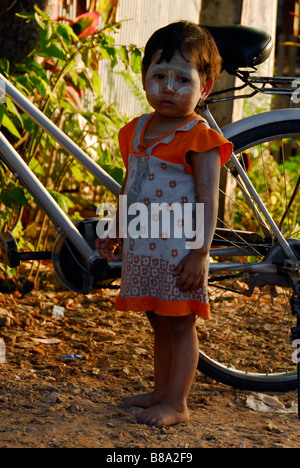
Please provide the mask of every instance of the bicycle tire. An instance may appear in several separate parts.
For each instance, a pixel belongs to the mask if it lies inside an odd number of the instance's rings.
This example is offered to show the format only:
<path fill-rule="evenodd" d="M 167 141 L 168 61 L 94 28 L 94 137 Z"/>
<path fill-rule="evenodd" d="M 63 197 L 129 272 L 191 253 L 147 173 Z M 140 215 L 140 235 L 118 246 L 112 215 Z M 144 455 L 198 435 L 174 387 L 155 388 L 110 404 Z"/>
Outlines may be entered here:
<path fill-rule="evenodd" d="M 202 351 L 200 346 L 198 370 L 207 376 L 226 385 L 236 388 L 244 390 L 268 392 L 285 392 L 293 390 L 297 388 L 297 372 L 287 374 L 283 373 L 276 373 L 269 375 L 254 373 L 244 373 L 226 366 L 219 362 L 214 360 Z M 275 111 L 277 116 L 275 121 L 257 126 L 253 125 L 254 120 L 250 116 L 251 122 L 251 126 L 248 130 L 246 123 L 241 133 L 232 131 L 229 139 L 234 143 L 234 150 L 236 154 L 262 143 L 278 139 L 300 137 L 300 113 L 296 112 L 292 109 L 290 115 L 297 118 L 286 119 L 288 110 L 284 110 L 284 119 L 278 119 L 278 113 L 281 111 Z M 269 112 L 269 117 L 273 112 Z"/>

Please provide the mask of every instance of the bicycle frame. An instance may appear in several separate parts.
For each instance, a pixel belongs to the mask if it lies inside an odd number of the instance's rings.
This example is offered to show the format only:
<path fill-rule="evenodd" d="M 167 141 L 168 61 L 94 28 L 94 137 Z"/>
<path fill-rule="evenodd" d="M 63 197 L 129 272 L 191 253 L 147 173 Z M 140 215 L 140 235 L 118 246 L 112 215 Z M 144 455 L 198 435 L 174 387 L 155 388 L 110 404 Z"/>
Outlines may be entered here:
<path fill-rule="evenodd" d="M 33 197 L 51 220 L 60 234 L 71 242 L 85 260 L 87 267 L 92 274 L 96 272 L 100 258 L 96 251 L 89 246 L 73 224 L 57 204 L 5 137 L 0 132 L 0 158 Z M 35 122 L 80 163 L 115 196 L 119 196 L 120 186 L 65 134 L 58 128 L 4 77 L 0 73 L 0 79 L 4 84 L 6 93 L 14 103 L 18 106 Z M 243 168 L 233 153 L 231 160 L 246 188 L 250 198 L 254 200 L 285 254 L 288 260 L 296 260 L 294 253 L 286 240 L 276 225 L 272 217 L 263 203 Z M 209 272 L 224 271 L 235 271 L 268 273 L 277 272 L 277 267 L 271 263 L 264 262 L 260 263 L 235 263 L 211 264 Z M 212 127 L 228 139 L 232 127 L 238 127 L 242 131 L 245 125 L 243 120 L 230 125 L 222 131 L 216 123 L 206 105 L 201 111 Z M 262 118 L 258 115 L 253 117 L 256 121 Z M 274 122 L 274 112 L 272 112 L 271 121 Z M 264 118 L 271 113 L 264 113 Z M 256 209 L 253 203 L 252 209 Z"/>
<path fill-rule="evenodd" d="M 88 244 L 78 231 L 70 220 L 61 209 L 35 175 L 0 131 L 0 158 L 33 197 L 51 220 L 59 233 L 69 239 L 74 246 L 80 253 L 86 263 L 87 268 L 92 272 L 100 258 L 98 254 L 90 248 Z M 70 154 L 88 170 L 98 180 L 106 186 L 114 195 L 118 196 L 120 188 L 120 186 L 67 136 L 57 127 L 1 74 L 0 79 L 4 86 L 5 92 L 16 104 Z"/>
<path fill-rule="evenodd" d="M 251 197 L 253 198 L 261 212 L 264 216 L 281 247 L 287 258 L 291 260 L 296 260 L 296 256 L 277 226 L 268 210 L 261 200 L 256 190 L 234 153 L 231 155 L 231 161 L 235 169 L 236 169 L 248 192 L 248 202 L 255 215 L 257 211 L 255 205 L 251 201 Z M 207 120 L 211 127 L 228 138 L 228 133 L 225 126 L 224 132 L 220 129 L 207 106 L 202 109 L 202 114 Z M 235 128 L 240 128 L 242 132 L 243 125 L 243 121 L 235 122 Z M 262 114 L 261 115 L 261 122 L 265 122 L 266 113 Z M 256 116 L 256 125 L 258 125 L 258 118 L 260 114 Z M 272 123 L 274 120 L 272 117 Z"/>

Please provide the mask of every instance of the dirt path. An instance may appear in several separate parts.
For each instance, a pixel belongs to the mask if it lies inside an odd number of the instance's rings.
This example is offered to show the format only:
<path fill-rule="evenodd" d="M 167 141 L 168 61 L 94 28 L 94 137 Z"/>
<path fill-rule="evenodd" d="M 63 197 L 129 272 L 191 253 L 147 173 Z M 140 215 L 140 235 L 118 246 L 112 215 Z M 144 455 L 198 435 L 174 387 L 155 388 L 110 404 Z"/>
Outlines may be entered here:
<path fill-rule="evenodd" d="M 121 410 L 117 404 L 124 396 L 147 390 L 152 382 L 152 335 L 147 322 L 142 314 L 122 313 L 113 311 L 113 293 L 107 290 L 93 295 L 81 296 L 67 292 L 32 292 L 23 298 L 16 295 L 0 295 L 0 336 L 6 343 L 6 364 L 0 364 L 0 448 L 183 448 L 262 448 L 277 447 L 300 448 L 299 430 L 300 424 L 293 405 L 297 400 L 297 392 L 273 395 L 273 400 L 265 398 L 264 403 L 258 401 L 258 395 L 233 389 L 208 380 L 204 375 L 197 374 L 189 401 L 192 416 L 188 424 L 159 429 L 136 424 L 134 412 Z M 60 319 L 52 317 L 54 305 L 64 307 L 64 317 Z M 258 404 L 266 409 L 266 413 L 258 412 Z M 66 359 L 67 355 L 77 355 L 77 360 Z"/>

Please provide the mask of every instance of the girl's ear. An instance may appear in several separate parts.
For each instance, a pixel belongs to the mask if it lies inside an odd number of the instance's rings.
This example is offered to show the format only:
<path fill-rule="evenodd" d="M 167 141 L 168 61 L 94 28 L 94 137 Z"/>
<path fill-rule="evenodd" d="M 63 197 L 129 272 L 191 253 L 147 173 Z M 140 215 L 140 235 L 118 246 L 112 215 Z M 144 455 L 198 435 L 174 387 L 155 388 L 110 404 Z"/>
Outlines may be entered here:
<path fill-rule="evenodd" d="M 212 90 L 214 84 L 214 80 L 210 79 L 212 80 L 208 80 L 202 90 L 201 95 L 201 100 L 204 101 L 205 101 L 210 94 Z"/>

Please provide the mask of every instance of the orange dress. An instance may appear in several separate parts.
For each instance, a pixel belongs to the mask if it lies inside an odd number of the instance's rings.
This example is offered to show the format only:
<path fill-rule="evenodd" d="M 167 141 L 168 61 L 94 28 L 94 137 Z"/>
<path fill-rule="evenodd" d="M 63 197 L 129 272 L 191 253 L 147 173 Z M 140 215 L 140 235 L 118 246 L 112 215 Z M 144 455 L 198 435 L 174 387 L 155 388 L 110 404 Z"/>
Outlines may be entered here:
<path fill-rule="evenodd" d="M 189 252 L 186 244 L 188 240 L 184 233 L 184 205 L 189 202 L 194 215 L 196 205 L 194 180 L 191 167 L 186 160 L 186 154 L 191 151 L 202 153 L 215 148 L 219 148 L 222 165 L 226 163 L 232 154 L 232 144 L 217 132 L 209 128 L 206 122 L 200 117 L 193 117 L 185 123 L 147 146 L 143 142 L 145 131 L 154 114 L 150 114 L 134 119 L 120 131 L 119 139 L 121 152 L 128 175 L 124 193 L 127 197 L 127 209 L 135 203 L 140 203 L 148 208 L 148 225 L 144 218 L 140 218 L 139 229 L 139 237 L 129 235 L 123 241 L 123 261 L 120 293 L 116 299 L 115 306 L 116 310 L 151 311 L 164 316 L 183 316 L 193 314 L 209 319 L 210 311 L 207 287 L 207 282 L 197 290 L 181 292 L 176 284 L 177 278 L 173 274 L 179 263 Z M 158 208 L 163 206 L 169 208 L 171 223 L 174 228 L 164 232 L 164 221 Z M 178 228 L 182 229 L 182 235 L 178 236 Z M 171 209 L 176 203 L 177 209 Z"/>

